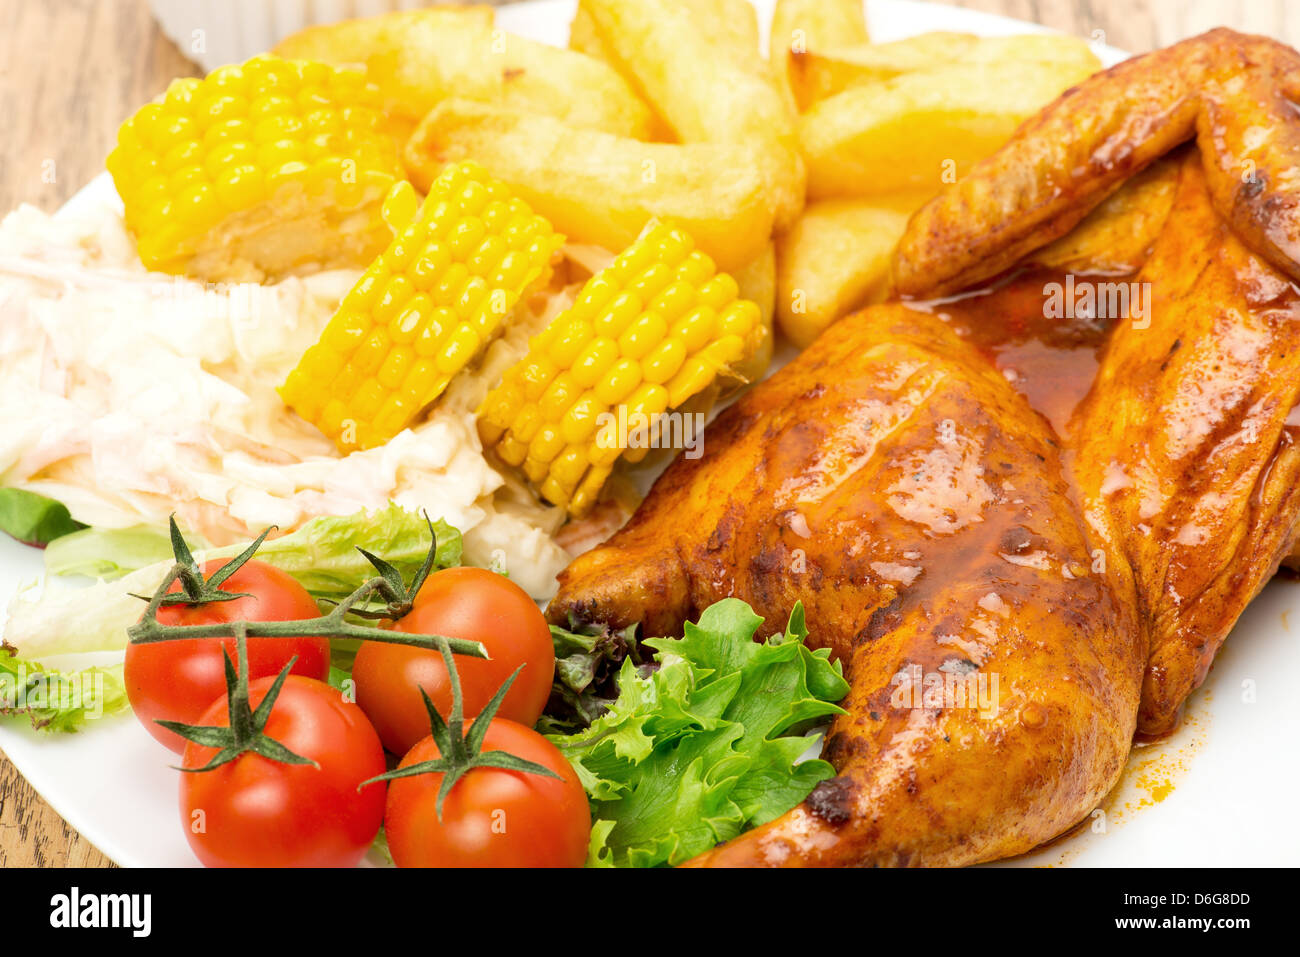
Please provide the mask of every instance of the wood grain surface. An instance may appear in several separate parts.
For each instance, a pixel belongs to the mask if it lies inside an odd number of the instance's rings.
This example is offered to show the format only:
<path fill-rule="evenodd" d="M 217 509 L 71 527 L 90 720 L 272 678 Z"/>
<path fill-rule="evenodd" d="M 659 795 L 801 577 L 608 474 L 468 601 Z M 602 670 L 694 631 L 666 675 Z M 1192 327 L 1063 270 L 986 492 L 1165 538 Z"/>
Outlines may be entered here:
<path fill-rule="evenodd" d="M 198 71 L 154 25 L 144 0 L 0 0 L 0 161 L 0 215 L 24 201 L 52 211 L 101 170 L 121 120 L 178 76 L 193 75 Z M 1219 25 L 1272 36 L 1300 46 L 1300 3 L 1289 0 L 956 0 L 953 5 L 1027 20 L 1139 53 Z M 0 867 L 45 866 L 112 866 L 110 861 L 64 823 L 0 754 Z"/>

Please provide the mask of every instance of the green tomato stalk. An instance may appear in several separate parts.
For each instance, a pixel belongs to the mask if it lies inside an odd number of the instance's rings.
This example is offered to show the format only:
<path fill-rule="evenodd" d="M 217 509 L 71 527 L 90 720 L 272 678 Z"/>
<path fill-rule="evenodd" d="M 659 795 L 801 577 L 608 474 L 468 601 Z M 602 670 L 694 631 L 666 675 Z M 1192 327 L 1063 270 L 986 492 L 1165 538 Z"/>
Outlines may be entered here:
<path fill-rule="evenodd" d="M 488 767 L 542 775 L 559 779 L 559 775 L 542 765 L 503 751 L 482 752 L 482 745 L 490 724 L 514 681 L 524 666 L 520 665 L 502 685 L 472 724 L 467 734 L 464 728 L 463 697 L 460 681 L 450 649 L 444 643 L 440 649 L 452 683 L 453 703 L 448 720 L 444 721 L 424 689 L 420 690 L 430 720 L 431 732 L 440 754 L 439 758 L 396 769 L 363 782 L 359 788 L 377 781 L 415 776 L 427 773 L 443 773 L 443 777 L 436 802 L 435 811 L 440 822 L 445 798 L 464 775 L 475 768 Z"/>
<path fill-rule="evenodd" d="M 163 605 L 185 604 L 194 606 L 248 596 L 226 591 L 220 587 L 254 555 L 272 529 L 265 530 L 246 550 L 205 578 L 172 517 L 171 534 L 175 565 L 150 599 L 142 619 L 128 629 L 128 639 L 135 644 L 205 638 L 234 637 L 239 668 L 224 651 L 229 726 L 199 726 L 169 721 L 158 723 L 195 743 L 220 750 L 203 768 L 182 770 L 208 772 L 250 752 L 285 764 L 314 764 L 263 733 L 282 686 L 297 659 L 289 660 L 255 711 L 249 701 L 247 637 L 302 637 L 319 636 L 387 642 L 441 651 L 453 686 L 453 708 L 449 721 L 454 737 L 425 694 L 433 733 L 445 758 L 393 773 L 396 777 L 436 770 L 446 773 L 438 806 L 455 781 L 473 767 L 490 766 L 551 775 L 551 771 L 503 752 L 480 753 L 484 734 L 515 676 L 506 682 L 466 735 L 463 730 L 463 699 L 453 653 L 487 659 L 486 648 L 479 642 L 432 634 L 411 634 L 356 624 L 345 619 L 348 614 L 396 620 L 409 613 L 418 593 L 434 566 L 437 549 L 436 534 L 426 515 L 432 540 L 426 559 L 408 586 L 393 565 L 361 549 L 378 573 L 338 604 L 329 614 L 312 619 L 267 622 L 240 620 L 202 625 L 162 625 L 156 616 Z M 182 586 L 178 592 L 168 591 L 176 581 Z M 377 599 L 383 609 L 368 607 Z"/>

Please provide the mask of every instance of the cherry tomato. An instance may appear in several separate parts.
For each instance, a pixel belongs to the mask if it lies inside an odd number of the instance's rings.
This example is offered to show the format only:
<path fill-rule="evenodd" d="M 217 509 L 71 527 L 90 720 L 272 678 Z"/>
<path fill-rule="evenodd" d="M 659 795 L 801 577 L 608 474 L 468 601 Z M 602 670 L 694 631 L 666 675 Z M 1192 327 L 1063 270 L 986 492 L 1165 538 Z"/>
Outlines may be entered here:
<path fill-rule="evenodd" d="M 384 822 L 390 851 L 398 867 L 580 867 L 586 860 L 590 831 L 590 814 L 586 795 L 573 769 L 556 747 L 535 731 L 509 720 L 493 719 L 486 733 L 482 751 L 505 751 L 553 770 L 560 778 L 496 768 L 473 768 L 457 781 L 444 800 L 441 821 L 435 811 L 443 774 L 427 773 L 390 781 Z M 431 736 L 419 742 L 402 760 L 400 767 L 440 758 L 439 748 Z"/>
<path fill-rule="evenodd" d="M 201 714 L 226 693 L 222 647 L 236 660 L 235 638 L 211 638 L 128 645 L 123 669 L 127 695 L 137 717 L 157 740 L 179 754 L 187 741 L 156 723 L 156 718 L 195 724 Z M 191 606 L 181 604 L 161 606 L 157 618 L 162 625 L 200 625 L 238 620 L 279 621 L 316 618 L 320 613 L 316 604 L 304 587 L 282 570 L 257 560 L 249 560 L 222 585 L 224 591 L 248 593 L 251 597 Z M 328 676 L 330 649 L 328 638 L 254 638 L 247 640 L 250 679 L 277 675 L 294 655 L 299 656 L 292 673 L 323 680 Z M 211 561 L 202 566 L 205 577 L 214 573 L 225 561 Z M 169 591 L 180 591 L 179 581 Z"/>
<path fill-rule="evenodd" d="M 434 634 L 479 641 L 487 648 L 491 660 L 457 656 L 455 660 L 462 687 L 466 718 L 477 715 L 516 668 L 524 666 L 496 714 L 531 727 L 540 716 L 548 700 L 554 678 L 555 658 L 549 628 L 540 610 L 524 590 L 501 575 L 481 568 L 464 567 L 442 570 L 430 576 L 417 594 L 412 612 L 396 623 L 394 629 L 409 633 Z M 373 722 L 386 748 L 400 756 L 429 734 L 429 720 L 419 689 L 423 688 L 443 716 L 450 712 L 452 698 L 451 685 L 440 651 L 368 641 L 358 651 L 353 670 L 357 702 Z"/>
<path fill-rule="evenodd" d="M 386 787 L 383 781 L 356 790 L 361 783 L 386 771 L 386 759 L 379 739 L 365 715 L 335 688 L 313 679 L 290 675 L 275 702 L 264 732 L 293 752 L 316 762 L 318 766 L 285 764 L 248 752 L 209 772 L 181 774 L 180 812 L 190 846 L 206 867 L 345 867 L 357 865 L 375 838 L 383 819 Z M 188 741 L 183 756 L 184 769 L 203 768 L 217 751 Z M 202 715 L 199 724 L 228 727 L 227 700 L 223 697 Z M 250 706 L 255 709 L 276 679 L 268 677 L 250 683 Z"/>

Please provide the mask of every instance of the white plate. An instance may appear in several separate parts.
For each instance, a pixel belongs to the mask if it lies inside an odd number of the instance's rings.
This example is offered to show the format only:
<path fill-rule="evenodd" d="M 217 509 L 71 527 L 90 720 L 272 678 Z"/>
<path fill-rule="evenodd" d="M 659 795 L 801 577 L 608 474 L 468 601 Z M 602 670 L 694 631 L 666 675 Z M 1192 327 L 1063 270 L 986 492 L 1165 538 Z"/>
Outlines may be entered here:
<path fill-rule="evenodd" d="M 1292 807 L 1300 782 L 1293 743 L 1300 734 L 1300 709 L 1289 706 L 1293 686 L 1300 682 L 1300 643 L 1289 633 L 1288 614 L 1300 610 L 1300 583 L 1273 582 L 1244 614 L 1204 686 L 1189 700 L 1187 721 L 1170 740 L 1135 750 L 1123 781 L 1082 831 L 1013 864 L 1109 866 L 1152 865 L 1293 865 L 1300 862 L 1300 822 Z M 115 862 L 127 866 L 196 866 L 185 839 L 177 803 L 177 773 L 169 768 L 175 758 L 129 717 L 105 721 L 77 735 L 40 735 L 11 720 L 0 726 L 0 746 L 33 787 L 79 832 Z M 960 9 L 900 0 L 870 0 L 868 10 L 873 38 L 886 40 L 938 29 L 993 35 L 1043 30 L 1038 26 Z M 573 0 L 537 0 L 498 10 L 499 24 L 509 31 L 556 44 L 565 43 Z M 7 539 L 0 542 L 0 597 L 41 573 L 40 554 Z M 100 176 L 68 205 L 111 197 L 112 185 Z M 1120 51 L 1098 47 L 1097 53 L 1108 65 L 1121 58 Z M 754 0 L 766 21 L 773 0 Z"/>

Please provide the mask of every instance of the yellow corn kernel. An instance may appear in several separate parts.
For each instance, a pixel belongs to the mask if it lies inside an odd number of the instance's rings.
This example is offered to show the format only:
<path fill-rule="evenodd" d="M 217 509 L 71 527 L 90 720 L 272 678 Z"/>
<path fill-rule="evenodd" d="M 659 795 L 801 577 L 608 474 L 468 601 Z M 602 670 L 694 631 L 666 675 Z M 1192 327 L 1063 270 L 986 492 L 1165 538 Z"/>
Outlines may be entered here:
<path fill-rule="evenodd" d="M 628 291 L 636 295 L 644 301 L 650 300 L 673 281 L 674 275 L 674 269 L 663 263 L 656 263 L 645 270 L 628 285 Z"/>
<path fill-rule="evenodd" d="M 669 392 L 663 386 L 647 382 L 637 389 L 626 401 L 628 419 L 649 422 L 669 407 Z"/>
<path fill-rule="evenodd" d="M 456 317 L 453 311 L 444 307 L 434 307 L 417 336 L 416 345 L 418 354 L 423 357 L 432 357 L 438 354 L 444 342 L 456 325 Z"/>
<path fill-rule="evenodd" d="M 354 417 L 363 420 L 371 419 L 377 414 L 387 398 L 388 394 L 382 384 L 376 380 L 370 380 L 362 385 L 354 395 L 351 408 L 347 411 Z"/>
<path fill-rule="evenodd" d="M 704 347 L 713 337 L 717 324 L 716 312 L 710 307 L 702 305 L 693 310 L 679 320 L 669 332 L 673 337 L 681 339 L 689 352 L 694 352 Z"/>
<path fill-rule="evenodd" d="M 603 467 L 594 467 L 590 468 L 568 502 L 568 507 L 571 513 L 578 515 L 585 514 L 596 502 L 602 488 L 612 471 L 612 467 L 607 465 Z"/>
<path fill-rule="evenodd" d="M 489 293 L 487 281 L 480 276 L 472 276 L 463 286 L 459 297 L 454 305 L 454 310 L 457 314 L 473 316 L 476 326 L 480 323 L 485 312 L 490 315 L 491 309 L 485 311 L 483 307 Z"/>
<path fill-rule="evenodd" d="M 547 357 L 558 367 L 570 367 L 592 339 L 594 333 L 591 325 L 581 320 L 571 320 L 560 328 L 558 335 L 551 341 L 547 349 Z"/>
<path fill-rule="evenodd" d="M 568 372 L 558 374 L 537 402 L 536 407 L 544 420 L 551 421 L 559 419 L 583 391 Z"/>
<path fill-rule="evenodd" d="M 685 362 L 687 350 L 681 339 L 665 338 L 644 358 L 641 364 L 645 380 L 650 383 L 661 384 L 672 378 Z"/>
<path fill-rule="evenodd" d="M 382 203 L 384 219 L 396 235 L 349 293 L 315 345 L 279 390 L 286 403 L 319 426 L 344 452 L 385 443 L 439 397 L 455 375 L 467 368 L 500 333 L 518 301 L 549 274 L 551 260 L 564 239 L 474 163 L 451 164 L 432 185 L 423 208 L 417 208 L 409 183 L 397 184 Z M 526 404 L 551 386 L 558 368 L 534 363 L 529 369 L 513 372 L 511 388 L 498 394 L 480 425 L 482 435 L 510 465 L 523 464 L 535 432 L 547 423 L 539 417 L 530 426 Z M 529 221 L 528 245 L 513 251 L 502 237 L 502 208 Z M 556 415 L 564 413 L 583 389 L 572 385 L 572 393 Z M 313 376 L 312 368 L 325 368 L 326 359 L 336 375 Z M 491 209 L 499 211 L 486 219 L 471 215 Z M 342 424 L 349 419 L 356 426 L 347 434 Z"/>
<path fill-rule="evenodd" d="M 502 460 L 511 465 L 520 466 L 526 458 L 527 450 L 527 445 L 512 435 L 507 435 L 495 446 L 495 450 Z"/>
<path fill-rule="evenodd" d="M 481 443 L 484 448 L 491 448 L 499 443 L 505 435 L 505 430 L 488 421 L 487 419 L 478 419 L 477 426 Z"/>
<path fill-rule="evenodd" d="M 530 401 L 536 401 L 549 386 L 558 372 L 558 367 L 544 356 L 537 356 L 530 361 L 519 367 L 517 374 L 524 388 L 526 398 Z"/>
<path fill-rule="evenodd" d="M 553 475 L 548 475 L 540 484 L 538 489 L 542 497 L 555 505 L 566 507 L 570 504 L 571 495 Z"/>
<path fill-rule="evenodd" d="M 511 436 L 525 446 L 532 441 L 545 422 L 537 406 L 525 406 L 511 425 Z"/>
<path fill-rule="evenodd" d="M 575 445 L 585 442 L 596 430 L 599 416 L 604 409 L 594 394 L 587 394 L 574 403 L 564 415 L 560 422 L 560 432 L 567 443 Z"/>
<path fill-rule="evenodd" d="M 275 279 L 305 268 L 361 267 L 375 255 L 384 241 L 379 207 L 389 187 L 402 179 L 398 126 L 373 112 L 380 93 L 359 72 L 263 55 L 243 64 L 219 68 L 202 80 L 176 81 L 159 100 L 145 105 L 122 125 L 108 164 L 141 257 L 148 268 L 208 280 Z M 268 238 L 269 231 L 295 228 L 309 239 L 306 251 L 296 239 L 292 253 Z M 323 216 L 334 228 L 321 229 L 314 224 Z M 165 193 L 157 176 L 166 176 Z M 352 119 L 344 134 L 344 117 Z"/>
<path fill-rule="evenodd" d="M 640 297 L 628 292 L 620 292 L 612 298 L 596 320 L 593 327 L 598 335 L 617 338 L 626 328 L 643 310 L 643 303 Z"/>
<path fill-rule="evenodd" d="M 696 288 L 701 286 L 714 275 L 715 268 L 711 259 L 701 251 L 696 250 L 684 259 L 676 268 L 676 279 Z"/>
<path fill-rule="evenodd" d="M 642 381 L 643 373 L 640 364 L 630 359 L 620 359 L 601 382 L 597 384 L 595 390 L 599 398 L 610 406 L 614 406 L 624 401 Z"/>
<path fill-rule="evenodd" d="M 367 448 L 381 443 L 402 430 L 419 409 L 419 405 L 414 405 L 403 396 L 390 393 L 384 401 L 383 405 L 374 416 L 372 422 L 364 426 L 358 431 L 357 444 Z"/>
<path fill-rule="evenodd" d="M 391 351 L 376 374 L 376 379 L 379 386 L 388 391 L 396 391 L 404 382 L 415 363 L 414 351 L 408 347 L 398 347 Z"/>
<path fill-rule="evenodd" d="M 548 426 L 540 430 L 529 446 L 528 458 L 544 465 L 548 464 L 565 448 L 565 438 L 561 433 L 560 429 Z"/>
<path fill-rule="evenodd" d="M 431 291 L 434 301 L 440 306 L 450 308 L 457 302 L 466 283 L 470 277 L 469 270 L 463 261 L 453 261 L 441 274 Z"/>
<path fill-rule="evenodd" d="M 320 428 L 328 434 L 342 432 L 347 416 L 347 412 L 342 402 L 336 399 L 330 399 L 325 404 L 320 417 Z"/>
<path fill-rule="evenodd" d="M 578 295 L 569 311 L 571 317 L 593 322 L 617 292 L 617 287 L 610 278 L 601 274 L 592 278 Z"/>
<path fill-rule="evenodd" d="M 618 339 L 618 345 L 623 356 L 633 360 L 639 360 L 667 336 L 668 327 L 662 316 L 654 312 L 645 312 L 632 323 Z"/>
<path fill-rule="evenodd" d="M 394 343 L 403 344 L 412 343 L 421 329 L 425 327 L 428 321 L 433 315 L 434 306 L 428 296 L 423 294 L 415 294 L 408 302 L 405 307 L 388 325 L 389 335 Z"/>
<path fill-rule="evenodd" d="M 350 355 L 365 337 L 370 328 L 357 313 L 341 312 L 330 320 L 322 334 L 319 345 L 327 351 L 339 356 Z"/>
<path fill-rule="evenodd" d="M 545 462 L 532 458 L 530 454 L 524 461 L 520 467 L 526 477 L 529 481 L 534 483 L 544 481 L 549 471 L 549 462 Z"/>
<path fill-rule="evenodd" d="M 744 358 L 761 324 L 758 306 L 738 298 L 737 285 L 730 276 L 717 273 L 713 263 L 682 230 L 657 222 L 583 287 L 570 307 L 530 341 L 530 353 L 509 369 L 478 411 L 480 436 L 506 463 L 518 465 L 544 498 L 578 516 L 593 505 L 618 458 L 640 461 L 653 440 L 659 439 L 663 414 L 706 389 L 729 365 Z"/>
<path fill-rule="evenodd" d="M 670 405 L 676 407 L 711 383 L 716 376 L 717 371 L 714 365 L 702 357 L 697 356 L 687 361 L 682 368 L 667 384 Z"/>
<path fill-rule="evenodd" d="M 433 391 L 441 376 L 436 364 L 428 359 L 417 359 L 412 364 L 402 385 L 402 394 L 418 405 L 422 399 Z"/>
<path fill-rule="evenodd" d="M 739 294 L 736 281 L 728 274 L 722 273 L 716 275 L 699 288 L 699 301 L 704 304 L 716 310 L 720 310 L 735 300 Z"/>
<path fill-rule="evenodd" d="M 445 342 L 440 353 L 436 356 L 435 361 L 440 371 L 448 375 L 453 374 L 468 365 L 478 352 L 482 342 L 476 330 L 467 324 L 462 324 L 454 330 Z"/>
<path fill-rule="evenodd" d="M 387 355 L 391 343 L 384 328 L 380 326 L 373 329 L 352 356 L 351 363 L 363 377 L 368 377 L 377 370 Z"/>
<path fill-rule="evenodd" d="M 759 306 L 747 300 L 735 300 L 719 314 L 717 326 L 719 334 L 723 336 L 734 335 L 746 339 L 761 321 Z"/>
<path fill-rule="evenodd" d="M 310 348 L 304 355 L 299 364 L 299 369 L 310 378 L 316 380 L 332 378 L 341 371 L 343 364 L 342 357 L 336 352 L 324 347 L 318 343 Z"/>
<path fill-rule="evenodd" d="M 575 381 L 585 388 L 591 388 L 598 384 L 618 360 L 620 355 L 618 344 L 613 340 L 606 338 L 596 338 L 585 344 L 581 351 L 572 363 L 572 374 Z"/>
<path fill-rule="evenodd" d="M 517 384 L 508 380 L 490 394 L 479 413 L 480 428 L 485 422 L 491 424 L 501 431 L 507 429 L 524 405 L 524 394 Z"/>
<path fill-rule="evenodd" d="M 284 387 L 303 396 L 301 401 L 304 416 L 319 418 L 326 399 L 324 395 L 317 390 L 312 389 L 312 379 L 302 369 L 295 369 L 289 376 Z"/>
<path fill-rule="evenodd" d="M 568 447 L 553 461 L 549 476 L 556 481 L 565 492 L 566 498 L 575 489 L 586 471 L 588 465 L 585 446 L 573 445 Z"/>
<path fill-rule="evenodd" d="M 679 279 L 671 282 L 650 302 L 648 308 L 657 313 L 670 323 L 682 316 L 696 304 L 697 290 L 685 281 Z"/>

